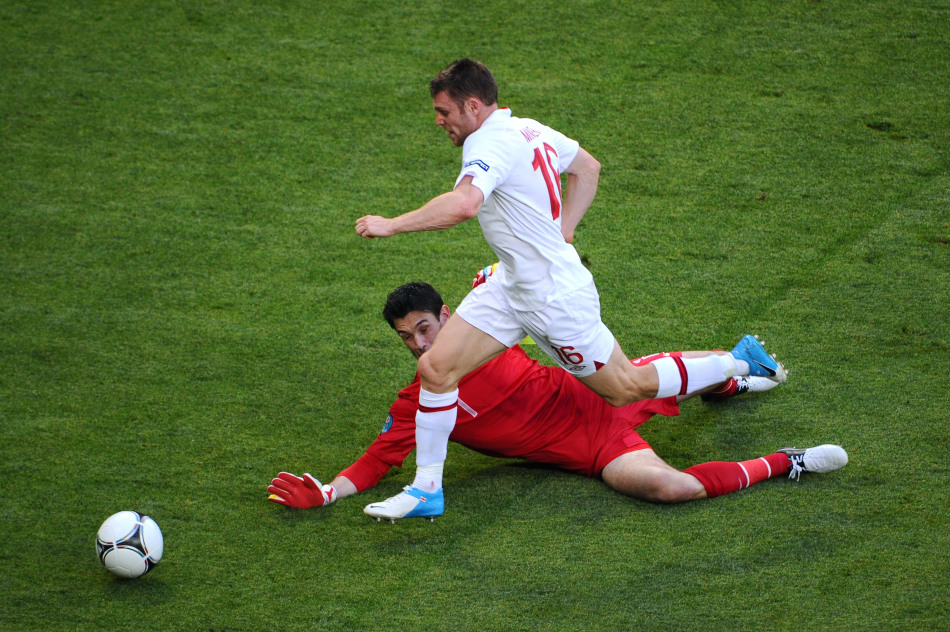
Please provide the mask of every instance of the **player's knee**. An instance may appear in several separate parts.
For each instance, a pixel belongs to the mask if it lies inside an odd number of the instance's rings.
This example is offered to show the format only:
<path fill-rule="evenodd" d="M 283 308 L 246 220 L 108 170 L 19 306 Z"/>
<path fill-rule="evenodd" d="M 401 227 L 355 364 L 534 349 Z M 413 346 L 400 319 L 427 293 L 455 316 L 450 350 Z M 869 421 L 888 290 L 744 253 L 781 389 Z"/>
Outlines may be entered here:
<path fill-rule="evenodd" d="M 682 494 L 680 490 L 674 487 L 662 487 L 651 491 L 648 501 L 661 504 L 673 504 L 689 500 L 689 497 Z"/>
<path fill-rule="evenodd" d="M 417 368 L 423 388 L 435 392 L 444 392 L 453 388 L 455 383 L 446 368 L 441 366 L 433 360 L 430 353 L 425 353 L 418 359 Z"/>
<path fill-rule="evenodd" d="M 657 503 L 668 504 L 679 503 L 694 500 L 697 496 L 697 490 L 688 480 L 678 474 L 662 477 L 654 482 L 656 483 L 648 491 L 648 496 L 647 500 Z"/>

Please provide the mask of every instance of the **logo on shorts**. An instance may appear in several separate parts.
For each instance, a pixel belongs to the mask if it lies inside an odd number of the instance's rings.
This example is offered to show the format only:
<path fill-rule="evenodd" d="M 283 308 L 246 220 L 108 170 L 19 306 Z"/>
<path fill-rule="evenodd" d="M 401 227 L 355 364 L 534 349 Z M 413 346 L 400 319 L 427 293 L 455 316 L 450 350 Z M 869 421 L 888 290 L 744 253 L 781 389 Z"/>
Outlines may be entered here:
<path fill-rule="evenodd" d="M 483 161 L 479 159 L 477 159 L 466 163 L 465 163 L 463 168 L 466 168 L 472 165 L 475 165 L 481 168 L 483 171 L 488 172 L 490 168 L 488 164 Z"/>
<path fill-rule="evenodd" d="M 383 434 L 390 430 L 393 424 L 393 418 L 392 414 L 389 414 L 383 427 L 380 434 Z"/>

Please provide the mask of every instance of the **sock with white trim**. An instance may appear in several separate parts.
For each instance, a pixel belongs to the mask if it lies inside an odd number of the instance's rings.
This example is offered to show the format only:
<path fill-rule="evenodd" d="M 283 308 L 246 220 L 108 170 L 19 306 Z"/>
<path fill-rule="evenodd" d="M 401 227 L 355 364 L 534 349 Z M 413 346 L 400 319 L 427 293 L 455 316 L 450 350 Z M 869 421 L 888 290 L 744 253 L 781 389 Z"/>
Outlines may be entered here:
<path fill-rule="evenodd" d="M 443 468 L 447 455 L 448 440 L 457 419 L 458 389 L 444 394 L 433 393 L 420 389 L 419 408 L 416 415 L 416 477 L 412 486 L 432 493 L 442 487 Z"/>
<path fill-rule="evenodd" d="M 791 466 L 791 460 L 783 453 L 775 453 L 760 458 L 741 462 L 708 462 L 692 466 L 683 471 L 698 479 L 705 489 L 708 499 L 740 490 L 769 478 L 787 474 Z"/>
<path fill-rule="evenodd" d="M 722 355 L 712 355 L 699 358 L 685 358 L 677 356 L 669 356 L 651 362 L 658 373 L 659 387 L 656 398 L 662 398 L 677 395 L 687 395 L 719 383 L 737 374 L 736 360 L 730 354 Z"/>

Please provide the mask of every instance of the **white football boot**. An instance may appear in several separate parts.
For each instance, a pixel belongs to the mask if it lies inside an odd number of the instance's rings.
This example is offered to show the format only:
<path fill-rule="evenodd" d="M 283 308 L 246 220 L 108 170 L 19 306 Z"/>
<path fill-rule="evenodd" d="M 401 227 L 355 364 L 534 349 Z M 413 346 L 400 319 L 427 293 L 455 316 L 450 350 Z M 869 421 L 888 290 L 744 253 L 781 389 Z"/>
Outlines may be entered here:
<path fill-rule="evenodd" d="M 367 505 L 363 512 L 373 518 L 378 522 L 386 519 L 394 525 L 397 519 L 416 517 L 421 517 L 431 522 L 444 513 L 444 494 L 442 489 L 431 493 L 412 486 L 405 486 L 403 492 L 380 502 Z"/>
<path fill-rule="evenodd" d="M 737 383 L 737 387 L 735 395 L 739 395 L 747 393 L 755 393 L 767 391 L 779 385 L 780 383 L 769 378 L 753 376 L 738 376 L 734 378 Z"/>
<path fill-rule="evenodd" d="M 841 446 L 827 444 L 807 449 L 797 449 L 793 447 L 782 448 L 776 452 L 786 453 L 792 463 L 788 478 L 800 480 L 801 473 L 827 473 L 844 467 L 848 462 L 848 456 L 846 452 Z"/>

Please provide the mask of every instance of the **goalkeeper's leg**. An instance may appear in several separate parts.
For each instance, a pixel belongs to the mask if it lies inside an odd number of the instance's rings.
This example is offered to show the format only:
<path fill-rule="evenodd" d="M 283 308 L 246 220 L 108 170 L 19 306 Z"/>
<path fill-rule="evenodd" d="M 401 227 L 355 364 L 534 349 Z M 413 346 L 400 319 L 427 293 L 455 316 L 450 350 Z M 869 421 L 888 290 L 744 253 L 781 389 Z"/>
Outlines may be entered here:
<path fill-rule="evenodd" d="M 624 494 L 652 502 L 675 503 L 714 497 L 735 492 L 773 477 L 789 475 L 795 478 L 802 472 L 827 473 L 844 467 L 848 461 L 847 453 L 838 445 L 823 445 L 808 449 L 784 448 L 772 454 L 755 459 L 739 462 L 706 462 L 680 471 L 667 464 L 650 449 L 644 449 L 624 454 L 610 462 L 603 470 L 601 476 L 610 487 Z"/>
<path fill-rule="evenodd" d="M 377 519 L 394 520 L 409 517 L 421 517 L 432 519 L 444 513 L 444 495 L 442 491 L 442 478 L 449 437 L 456 421 L 458 397 L 458 388 L 446 394 L 435 394 L 422 389 L 420 393 L 420 407 L 416 417 L 416 476 L 412 485 L 405 487 L 403 492 L 381 502 L 371 504 L 365 507 L 364 513 Z"/>
<path fill-rule="evenodd" d="M 414 482 L 401 493 L 384 501 L 368 505 L 363 511 L 374 518 L 393 520 L 408 517 L 421 517 L 432 518 L 444 512 L 442 481 L 449 437 L 456 421 L 458 400 L 458 382 L 470 372 L 502 353 L 506 348 L 494 338 L 469 324 L 457 315 L 447 321 L 430 349 L 420 357 L 418 364 L 421 385 L 419 407 L 416 417 L 416 450 L 417 470 Z"/>

